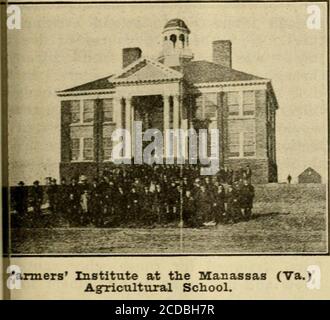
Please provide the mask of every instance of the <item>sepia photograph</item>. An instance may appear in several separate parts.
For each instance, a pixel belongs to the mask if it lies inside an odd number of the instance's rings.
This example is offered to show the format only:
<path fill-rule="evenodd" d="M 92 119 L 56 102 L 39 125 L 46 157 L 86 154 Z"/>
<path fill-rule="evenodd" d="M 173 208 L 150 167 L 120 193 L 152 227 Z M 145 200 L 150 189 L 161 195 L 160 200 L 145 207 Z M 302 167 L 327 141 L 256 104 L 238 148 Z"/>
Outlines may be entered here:
<path fill-rule="evenodd" d="M 323 255 L 328 253 L 328 223 L 327 200 L 328 168 L 328 37 L 327 4 L 307 2 L 275 3 L 245 3 L 217 2 L 213 3 L 174 3 L 22 4 L 13 9 L 12 27 L 7 31 L 8 77 L 8 145 L 10 253 L 17 256 L 40 255 L 78 256 L 93 255 Z"/>

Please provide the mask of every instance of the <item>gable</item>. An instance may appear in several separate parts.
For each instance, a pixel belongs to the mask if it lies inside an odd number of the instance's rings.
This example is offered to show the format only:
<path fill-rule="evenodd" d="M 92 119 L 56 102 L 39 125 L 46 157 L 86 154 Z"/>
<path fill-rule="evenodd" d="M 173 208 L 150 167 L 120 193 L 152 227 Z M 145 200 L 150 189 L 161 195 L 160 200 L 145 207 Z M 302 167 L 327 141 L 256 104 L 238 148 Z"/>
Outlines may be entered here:
<path fill-rule="evenodd" d="M 298 176 L 302 178 L 311 177 L 321 177 L 321 176 L 318 172 L 313 169 L 313 168 L 310 167 L 306 169 Z"/>
<path fill-rule="evenodd" d="M 155 61 L 149 59 L 143 58 L 134 63 L 126 68 L 120 73 L 111 79 L 109 79 L 112 83 L 116 84 L 125 83 L 148 82 L 162 81 L 179 80 L 184 76 L 179 72 Z"/>

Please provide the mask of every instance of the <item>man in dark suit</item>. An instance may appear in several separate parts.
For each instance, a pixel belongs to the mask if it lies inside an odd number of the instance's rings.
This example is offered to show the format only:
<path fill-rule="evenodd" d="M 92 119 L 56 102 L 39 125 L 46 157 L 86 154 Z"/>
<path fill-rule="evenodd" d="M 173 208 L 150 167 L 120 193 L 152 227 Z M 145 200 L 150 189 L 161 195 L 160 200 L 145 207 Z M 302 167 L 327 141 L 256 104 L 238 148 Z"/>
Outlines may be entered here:
<path fill-rule="evenodd" d="M 200 189 L 197 193 L 197 201 L 198 215 L 202 217 L 202 221 L 204 222 L 208 222 L 212 220 L 211 215 L 212 205 L 212 201 L 209 200 L 211 200 L 208 193 L 207 193 L 204 185 L 202 185 L 201 184 Z"/>
<path fill-rule="evenodd" d="M 197 211 L 196 202 L 192 195 L 190 190 L 186 190 L 186 191 L 183 197 L 183 218 L 184 226 L 190 227 L 193 228 L 200 226 L 200 222 L 197 215 Z"/>
<path fill-rule="evenodd" d="M 251 184 L 252 172 L 252 171 L 249 165 L 247 165 L 245 171 L 245 177 Z"/>
<path fill-rule="evenodd" d="M 102 209 L 102 202 L 100 185 L 98 183 L 97 179 L 94 179 L 91 185 L 90 190 L 90 210 L 91 219 L 95 225 L 95 226 L 100 227 L 102 227 L 104 223 L 104 213 Z"/>
<path fill-rule="evenodd" d="M 28 204 L 28 194 L 27 189 L 23 181 L 18 182 L 18 186 L 14 188 L 13 197 L 12 199 L 13 203 L 13 207 L 16 212 L 20 215 L 20 217 L 24 216 L 27 212 Z"/>
<path fill-rule="evenodd" d="M 240 206 L 243 218 L 246 220 L 249 220 L 251 216 L 252 212 L 253 205 L 253 201 L 255 194 L 254 188 L 247 179 L 245 179 L 240 189 Z"/>
<path fill-rule="evenodd" d="M 69 201 L 68 204 L 68 219 L 71 225 L 79 225 L 80 221 L 81 209 L 80 204 L 81 190 L 75 178 L 72 178 L 70 184 L 67 188 Z"/>
<path fill-rule="evenodd" d="M 33 208 L 33 212 L 35 216 L 40 216 L 41 214 L 41 207 L 43 199 L 43 192 L 42 188 L 39 184 L 39 181 L 37 180 L 33 182 L 33 186 L 31 190 L 31 204 Z"/>
<path fill-rule="evenodd" d="M 215 219 L 216 224 L 223 222 L 225 218 L 225 206 L 226 196 L 225 189 L 222 184 L 220 184 L 214 197 L 213 206 L 213 215 Z"/>
<path fill-rule="evenodd" d="M 225 221 L 228 222 L 233 221 L 231 222 L 236 222 L 239 220 L 240 214 L 239 199 L 239 195 L 237 187 L 234 187 L 230 185 L 226 194 L 226 217 Z"/>

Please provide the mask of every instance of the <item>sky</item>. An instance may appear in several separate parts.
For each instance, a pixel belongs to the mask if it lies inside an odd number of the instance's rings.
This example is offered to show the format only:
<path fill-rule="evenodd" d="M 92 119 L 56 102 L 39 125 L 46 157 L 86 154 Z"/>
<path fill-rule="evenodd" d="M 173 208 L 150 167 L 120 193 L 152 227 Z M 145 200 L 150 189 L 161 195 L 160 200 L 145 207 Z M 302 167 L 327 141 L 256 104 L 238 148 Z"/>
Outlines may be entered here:
<path fill-rule="evenodd" d="M 196 60 L 212 60 L 212 40 L 232 40 L 232 57 L 234 69 L 271 79 L 279 103 L 276 132 L 279 180 L 283 182 L 289 173 L 295 178 L 309 165 L 317 170 L 325 180 L 327 176 L 327 53 L 326 4 L 318 4 L 321 9 L 321 29 L 308 29 L 306 24 L 308 3 L 248 3 L 184 4 L 61 5 L 21 5 L 22 30 L 8 30 L 9 96 L 9 171 L 10 185 L 22 180 L 29 184 L 38 179 L 42 181 L 47 176 L 58 178 L 60 155 L 60 101 L 55 92 L 64 89 L 116 73 L 121 70 L 121 52 L 124 47 L 140 47 L 146 57 L 156 58 L 161 50 L 162 39 L 161 33 L 166 22 L 173 18 L 182 18 L 191 30 L 190 44 Z"/>

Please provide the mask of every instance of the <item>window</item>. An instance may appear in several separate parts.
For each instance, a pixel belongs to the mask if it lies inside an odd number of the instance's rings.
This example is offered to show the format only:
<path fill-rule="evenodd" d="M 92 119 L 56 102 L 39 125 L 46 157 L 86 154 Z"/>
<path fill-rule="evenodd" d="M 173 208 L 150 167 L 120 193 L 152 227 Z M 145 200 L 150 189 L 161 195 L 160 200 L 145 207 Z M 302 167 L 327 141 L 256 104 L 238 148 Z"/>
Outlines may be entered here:
<path fill-rule="evenodd" d="M 70 101 L 71 117 L 71 123 L 79 123 L 80 121 L 80 101 L 78 100 L 73 100 L 75 101 Z"/>
<path fill-rule="evenodd" d="M 202 95 L 195 98 L 197 99 L 195 101 L 196 105 L 196 115 L 195 113 L 196 118 L 202 120 L 203 118 L 203 97 Z"/>
<path fill-rule="evenodd" d="M 73 161 L 77 161 L 79 159 L 80 151 L 80 140 L 81 139 L 75 138 L 71 140 L 71 160 Z"/>
<path fill-rule="evenodd" d="M 106 122 L 112 122 L 113 120 L 113 99 L 104 99 L 103 102 L 103 121 Z"/>
<path fill-rule="evenodd" d="M 217 94 L 215 93 L 209 93 L 204 95 L 204 117 L 209 119 L 216 118 L 217 108 Z"/>
<path fill-rule="evenodd" d="M 255 95 L 254 91 L 243 91 L 243 115 L 246 116 L 253 116 L 255 112 Z"/>
<path fill-rule="evenodd" d="M 173 129 L 174 121 L 174 101 L 172 96 L 170 96 L 169 105 L 169 129 Z"/>
<path fill-rule="evenodd" d="M 244 132 L 243 137 L 243 156 L 246 157 L 255 156 L 255 136 L 254 132 Z"/>
<path fill-rule="evenodd" d="M 206 93 L 196 97 L 196 115 L 195 113 L 196 118 L 201 119 L 199 120 L 208 119 L 215 119 L 217 115 L 217 94 L 215 93 Z"/>
<path fill-rule="evenodd" d="M 94 156 L 93 158 L 93 139 L 91 138 L 83 138 L 83 160 L 93 160 Z"/>
<path fill-rule="evenodd" d="M 228 156 L 233 158 L 234 157 L 251 157 L 255 156 L 255 133 L 251 131 L 252 132 L 229 132 L 228 141 L 229 152 Z"/>
<path fill-rule="evenodd" d="M 254 116 L 255 112 L 255 92 L 253 91 L 240 91 L 238 92 L 229 92 L 227 93 L 228 107 L 228 113 L 230 117 L 237 117 Z"/>
<path fill-rule="evenodd" d="M 173 45 L 174 49 L 177 41 L 177 36 L 174 34 L 173 33 L 170 37 L 170 41 L 172 41 Z"/>
<path fill-rule="evenodd" d="M 239 93 L 237 92 L 228 92 L 227 96 L 228 98 L 228 110 L 229 116 L 238 116 L 239 114 Z"/>
<path fill-rule="evenodd" d="M 103 159 L 105 160 L 109 160 L 111 159 L 112 147 L 112 139 L 109 137 L 105 137 L 107 138 L 103 138 Z"/>
<path fill-rule="evenodd" d="M 185 40 L 185 39 L 183 34 L 180 34 L 179 39 L 180 40 L 182 44 L 182 48 L 184 48 L 185 42 L 184 44 Z"/>
<path fill-rule="evenodd" d="M 94 100 L 84 100 L 83 103 L 83 121 L 84 123 L 93 122 L 94 118 Z"/>
<path fill-rule="evenodd" d="M 240 155 L 240 135 L 241 134 L 232 132 L 233 133 L 229 133 L 229 138 L 228 136 L 229 144 L 229 157 L 239 157 Z"/>

